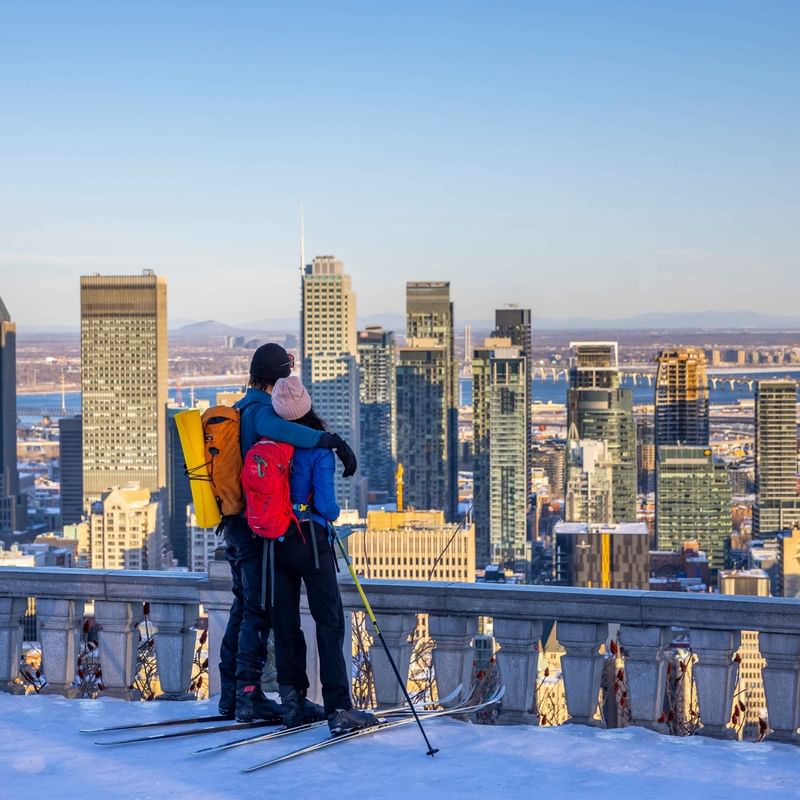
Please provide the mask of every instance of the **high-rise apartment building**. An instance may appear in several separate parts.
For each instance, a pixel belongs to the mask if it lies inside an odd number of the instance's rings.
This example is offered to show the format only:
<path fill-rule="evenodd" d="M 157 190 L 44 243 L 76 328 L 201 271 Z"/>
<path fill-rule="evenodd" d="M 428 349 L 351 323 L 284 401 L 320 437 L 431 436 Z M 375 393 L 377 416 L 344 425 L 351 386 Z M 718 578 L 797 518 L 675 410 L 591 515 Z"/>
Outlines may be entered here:
<path fill-rule="evenodd" d="M 410 340 L 409 346 L 399 348 L 397 356 L 396 382 L 397 462 L 403 466 L 405 504 L 409 509 L 426 510 L 443 510 L 448 507 L 450 496 L 447 464 L 448 450 L 446 404 L 449 362 L 445 348 L 437 344 L 436 339 Z"/>
<path fill-rule="evenodd" d="M 360 414 L 356 324 L 356 296 L 352 288 L 351 277 L 345 273 L 343 263 L 332 256 L 321 256 L 305 267 L 302 279 L 302 308 L 301 331 L 302 376 L 317 411 L 331 430 L 342 436 L 349 444 L 360 460 Z M 339 504 L 344 508 L 365 508 L 366 485 L 361 473 L 349 479 L 342 478 L 340 469 L 336 470 L 336 493 Z"/>
<path fill-rule="evenodd" d="M 527 513 L 529 497 L 529 477 L 528 462 L 530 455 L 529 398 L 527 360 L 519 347 L 512 346 L 510 338 L 491 338 L 474 350 L 472 360 L 473 383 L 474 513 L 476 529 L 476 566 L 482 568 L 489 564 L 498 564 L 516 571 L 526 572 L 530 558 L 527 530 Z"/>
<path fill-rule="evenodd" d="M 724 566 L 726 543 L 731 533 L 731 491 L 725 465 L 714 460 L 710 448 L 663 445 L 657 447 L 656 536 L 659 550 L 680 551 L 685 541 L 696 541 L 707 554 L 709 565 L 715 570 Z"/>
<path fill-rule="evenodd" d="M 655 434 L 652 419 L 648 417 L 637 420 L 636 427 L 637 453 L 637 488 L 640 493 L 652 493 L 655 489 Z"/>
<path fill-rule="evenodd" d="M 572 523 L 586 523 L 590 525 L 613 524 L 614 475 L 614 464 L 610 455 L 608 443 L 601 440 L 579 439 L 574 435 L 567 442 L 565 463 L 567 478 L 565 493 L 565 521 Z M 575 433 L 574 426 L 570 432 Z"/>
<path fill-rule="evenodd" d="M 82 427 L 82 418 L 78 415 L 59 419 L 59 464 L 61 520 L 63 525 L 75 524 L 80 522 L 84 514 L 83 491 Z"/>
<path fill-rule="evenodd" d="M 17 530 L 24 530 L 27 525 L 27 495 L 20 493 L 16 446 L 16 327 L 10 316 L 6 307 L 0 298 L 0 532 L 11 532 Z"/>
<path fill-rule="evenodd" d="M 575 429 L 575 438 L 602 441 L 606 443 L 612 471 L 613 493 L 609 522 L 635 522 L 637 507 L 637 476 L 636 427 L 633 412 L 633 395 L 630 389 L 621 388 L 618 364 L 618 346 L 616 342 L 573 342 L 569 378 L 568 403 L 568 430 Z M 570 463 L 568 459 L 566 481 L 570 481 Z"/>
<path fill-rule="evenodd" d="M 145 491 L 156 492 L 166 483 L 165 417 L 168 380 L 167 347 L 167 280 L 148 269 L 138 276 L 96 275 L 81 277 L 81 367 L 83 482 L 84 504 L 96 500 L 111 487 L 137 481 Z"/>
<path fill-rule="evenodd" d="M 406 299 L 407 313 L 406 342 L 409 347 L 415 341 L 423 340 L 441 347 L 445 358 L 444 372 L 443 425 L 445 441 L 444 457 L 438 469 L 444 470 L 446 483 L 446 501 L 443 507 L 448 521 L 456 518 L 458 506 L 458 384 L 457 377 L 458 373 L 455 352 L 453 304 L 450 299 L 450 282 L 419 281 L 407 283 Z"/>
<path fill-rule="evenodd" d="M 225 544 L 216 532 L 216 528 L 204 528 L 199 526 L 194 510 L 194 506 L 190 503 L 185 512 L 184 528 L 187 533 L 188 548 L 187 553 L 187 565 L 190 571 L 197 572 L 207 572 L 209 562 L 214 560 L 217 549 Z"/>
<path fill-rule="evenodd" d="M 797 386 L 793 380 L 776 380 L 759 380 L 756 385 L 755 400 L 756 489 L 757 497 L 753 510 L 753 534 L 789 529 L 796 523 L 800 523 L 800 500 L 797 481 L 798 438 L 797 413 Z"/>
<path fill-rule="evenodd" d="M 394 486 L 396 442 L 395 342 L 393 332 L 385 331 L 379 326 L 371 326 L 358 333 L 358 356 L 360 372 L 360 436 L 362 444 L 360 469 L 367 482 L 369 495 L 377 501 L 395 497 Z"/>
<path fill-rule="evenodd" d="M 678 445 L 704 447 L 709 444 L 709 397 L 705 355 L 702 349 L 691 347 L 663 350 L 658 359 L 655 396 L 655 445 Z"/>
<path fill-rule="evenodd" d="M 191 488 L 185 469 L 185 461 L 174 416 L 186 409 L 168 407 L 166 413 L 166 433 L 167 477 L 164 494 L 165 504 L 165 526 L 173 554 L 178 566 L 190 566 L 189 549 L 189 532 L 187 528 L 187 506 L 192 503 Z"/>
<path fill-rule="evenodd" d="M 649 589 L 649 534 L 645 523 L 627 523 L 616 525 L 593 525 L 582 522 L 563 522 L 555 524 L 556 549 L 556 571 L 559 582 L 576 587 L 622 589 Z"/>
<path fill-rule="evenodd" d="M 89 518 L 91 568 L 98 569 L 159 570 L 170 566 L 165 559 L 165 542 L 159 504 L 149 490 L 134 483 L 121 487 L 114 487 L 109 491 L 102 494 L 101 499 L 92 503 Z"/>
<path fill-rule="evenodd" d="M 492 335 L 495 338 L 508 338 L 512 346 L 519 347 L 521 355 L 525 358 L 527 377 L 526 387 L 527 391 L 526 406 L 526 427 L 528 439 L 528 444 L 526 489 L 529 496 L 531 491 L 531 475 L 533 465 L 531 443 L 532 412 L 531 408 L 532 396 L 532 370 L 533 364 L 531 310 L 512 306 L 495 310 L 495 328 Z"/>

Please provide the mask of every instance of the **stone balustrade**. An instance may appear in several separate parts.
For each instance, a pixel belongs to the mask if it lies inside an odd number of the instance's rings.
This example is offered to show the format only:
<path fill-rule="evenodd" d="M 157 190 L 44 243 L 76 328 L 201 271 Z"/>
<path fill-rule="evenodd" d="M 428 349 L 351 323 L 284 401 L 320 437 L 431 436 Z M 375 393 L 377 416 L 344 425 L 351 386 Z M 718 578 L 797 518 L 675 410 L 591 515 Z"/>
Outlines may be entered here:
<path fill-rule="evenodd" d="M 506 688 L 500 723 L 538 723 L 536 687 L 540 668 L 540 642 L 545 628 L 556 622 L 566 703 L 572 723 L 599 724 L 596 712 L 607 658 L 604 645 L 617 641 L 624 669 L 630 723 L 663 731 L 669 652 L 676 637 L 687 637 L 695 660 L 692 671 L 703 735 L 728 737 L 738 669 L 736 657 L 743 629 L 760 632 L 760 650 L 767 663 L 762 673 L 772 739 L 795 742 L 800 724 L 800 601 L 791 599 L 532 586 L 431 583 L 400 581 L 365 581 L 364 585 L 393 658 L 402 672 L 408 670 L 411 648 L 410 637 L 419 613 L 427 613 L 430 636 L 436 641 L 433 663 L 440 695 L 471 680 L 478 616 L 492 618 L 501 679 Z M 50 691 L 67 692 L 72 681 L 84 604 L 92 599 L 97 622 L 101 625 L 100 652 L 106 693 L 128 696 L 135 662 L 137 627 L 143 601 L 150 603 L 150 618 L 158 630 L 155 641 L 161 687 L 167 697 L 185 697 L 195 642 L 194 625 L 202 606 L 208 618 L 211 691 L 219 690 L 216 658 L 231 598 L 227 563 L 212 562 L 209 574 L 13 568 L 0 568 L 0 688 L 8 688 L 17 672 L 26 599 L 35 596 L 44 670 Z M 399 690 L 383 650 L 375 643 L 370 653 L 378 703 L 394 705 L 400 701 Z M 346 612 L 362 610 L 359 595 L 345 572 L 340 583 Z M 306 607 L 303 612 L 310 662 L 316 657 L 312 624 Z M 351 643 L 347 635 L 344 647 L 349 660 Z"/>

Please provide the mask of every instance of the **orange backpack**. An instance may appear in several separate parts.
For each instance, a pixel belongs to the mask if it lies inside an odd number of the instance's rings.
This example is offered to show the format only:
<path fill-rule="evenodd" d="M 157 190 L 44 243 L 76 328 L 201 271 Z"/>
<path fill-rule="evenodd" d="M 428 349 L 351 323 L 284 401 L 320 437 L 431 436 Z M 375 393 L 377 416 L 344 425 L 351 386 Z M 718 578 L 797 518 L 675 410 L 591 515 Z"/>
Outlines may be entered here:
<path fill-rule="evenodd" d="M 239 514 L 245 508 L 240 478 L 242 467 L 242 459 L 240 447 L 240 417 L 238 409 L 222 405 L 208 408 L 202 415 L 206 459 L 209 478 L 223 517 Z"/>

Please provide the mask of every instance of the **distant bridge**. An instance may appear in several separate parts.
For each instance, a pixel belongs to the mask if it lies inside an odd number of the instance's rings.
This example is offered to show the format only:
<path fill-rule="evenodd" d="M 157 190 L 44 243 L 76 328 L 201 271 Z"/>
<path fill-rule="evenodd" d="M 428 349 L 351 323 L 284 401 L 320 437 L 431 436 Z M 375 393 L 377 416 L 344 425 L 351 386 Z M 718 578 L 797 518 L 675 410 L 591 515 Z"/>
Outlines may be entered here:
<path fill-rule="evenodd" d="M 58 407 L 23 407 L 17 409 L 17 416 L 50 417 L 64 417 L 81 415 L 81 407 L 70 407 L 66 408 Z"/>

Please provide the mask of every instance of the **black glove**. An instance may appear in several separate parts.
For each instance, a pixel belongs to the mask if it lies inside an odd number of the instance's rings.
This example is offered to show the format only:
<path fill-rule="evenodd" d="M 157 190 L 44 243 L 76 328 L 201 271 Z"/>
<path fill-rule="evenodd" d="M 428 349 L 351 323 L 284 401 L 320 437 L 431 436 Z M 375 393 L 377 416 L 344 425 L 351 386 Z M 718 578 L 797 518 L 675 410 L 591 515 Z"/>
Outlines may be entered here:
<path fill-rule="evenodd" d="M 325 432 L 320 438 L 318 446 L 325 448 L 334 450 L 334 451 L 344 467 L 343 477 L 348 478 L 355 474 L 357 470 L 357 459 L 354 452 L 350 447 L 339 435 Z"/>

